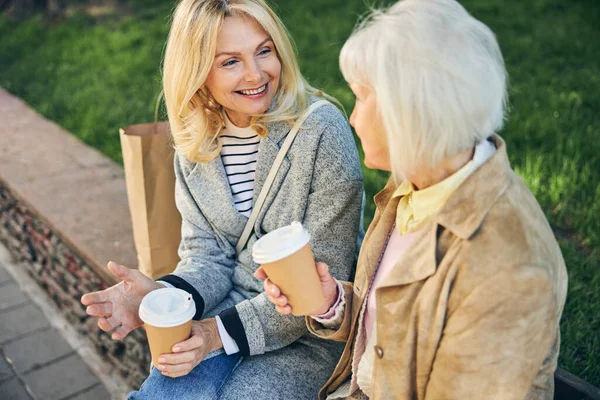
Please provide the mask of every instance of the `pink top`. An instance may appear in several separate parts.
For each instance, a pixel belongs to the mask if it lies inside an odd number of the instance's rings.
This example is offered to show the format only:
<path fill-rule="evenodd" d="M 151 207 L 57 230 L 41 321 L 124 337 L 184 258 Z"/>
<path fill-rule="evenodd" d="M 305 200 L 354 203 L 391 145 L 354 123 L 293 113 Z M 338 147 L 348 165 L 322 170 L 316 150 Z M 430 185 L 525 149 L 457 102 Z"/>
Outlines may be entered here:
<path fill-rule="evenodd" d="M 377 271 L 372 285 L 369 291 L 364 317 L 364 325 L 366 337 L 366 343 L 368 343 L 373 331 L 373 326 L 375 322 L 376 314 L 376 299 L 375 295 L 376 289 L 384 283 L 387 275 L 420 232 L 420 230 L 400 236 L 398 230 L 394 227 Z"/>

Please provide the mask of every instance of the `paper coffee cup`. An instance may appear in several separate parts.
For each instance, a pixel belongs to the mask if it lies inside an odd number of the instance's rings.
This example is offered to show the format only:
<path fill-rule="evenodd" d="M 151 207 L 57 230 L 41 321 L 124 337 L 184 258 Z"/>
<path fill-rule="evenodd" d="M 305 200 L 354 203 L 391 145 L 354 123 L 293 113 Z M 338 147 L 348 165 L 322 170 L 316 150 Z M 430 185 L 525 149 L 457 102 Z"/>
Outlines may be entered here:
<path fill-rule="evenodd" d="M 195 302 L 190 294 L 183 290 L 175 288 L 161 288 L 148 293 L 142 300 L 139 310 L 139 315 L 145 326 L 145 327 L 154 366 L 158 364 L 157 360 L 161 354 L 172 353 L 172 348 L 175 344 L 188 339 L 191 333 L 191 325 L 192 319 L 196 312 Z"/>
<path fill-rule="evenodd" d="M 307 315 L 315 311 L 325 301 L 310 245 L 310 235 L 300 222 L 294 222 L 289 225 L 273 231 L 265 235 L 255 242 L 252 249 L 253 258 L 256 263 L 262 265 L 270 280 L 279 287 L 288 300 L 293 315 Z"/>

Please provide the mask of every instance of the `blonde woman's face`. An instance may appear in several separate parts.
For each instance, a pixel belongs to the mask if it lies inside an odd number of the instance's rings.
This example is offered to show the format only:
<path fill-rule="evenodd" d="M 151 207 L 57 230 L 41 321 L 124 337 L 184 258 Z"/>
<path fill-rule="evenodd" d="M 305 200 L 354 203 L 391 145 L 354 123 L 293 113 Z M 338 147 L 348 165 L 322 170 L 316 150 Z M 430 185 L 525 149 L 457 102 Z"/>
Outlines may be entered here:
<path fill-rule="evenodd" d="M 355 95 L 356 99 L 354 108 L 350 118 L 350 124 L 354 127 L 358 137 L 360 138 L 365 157 L 364 163 L 369 168 L 387 171 L 391 171 L 391 165 L 387 140 L 381 119 L 377 110 L 377 105 L 375 93 L 369 86 L 350 83 L 350 87 Z"/>
<path fill-rule="evenodd" d="M 267 111 L 278 88 L 281 71 L 281 63 L 276 52 L 274 44 L 270 37 L 253 18 L 246 17 L 226 17 L 218 37 L 216 54 L 212 69 L 207 78 L 205 85 L 217 102 L 223 106 L 229 118 L 236 126 L 245 127 L 249 125 L 251 116 L 263 114 Z"/>

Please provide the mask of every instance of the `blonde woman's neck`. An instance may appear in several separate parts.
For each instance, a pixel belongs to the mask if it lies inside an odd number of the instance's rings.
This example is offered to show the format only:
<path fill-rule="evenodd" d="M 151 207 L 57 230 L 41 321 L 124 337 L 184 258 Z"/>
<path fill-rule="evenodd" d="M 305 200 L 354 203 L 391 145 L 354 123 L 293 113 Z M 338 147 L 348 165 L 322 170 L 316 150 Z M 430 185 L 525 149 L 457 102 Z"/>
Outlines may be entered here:
<path fill-rule="evenodd" d="M 228 113 L 226 110 L 225 113 L 226 118 L 230 123 L 239 128 L 246 128 L 250 126 L 251 122 L 251 116 L 235 113 Z"/>

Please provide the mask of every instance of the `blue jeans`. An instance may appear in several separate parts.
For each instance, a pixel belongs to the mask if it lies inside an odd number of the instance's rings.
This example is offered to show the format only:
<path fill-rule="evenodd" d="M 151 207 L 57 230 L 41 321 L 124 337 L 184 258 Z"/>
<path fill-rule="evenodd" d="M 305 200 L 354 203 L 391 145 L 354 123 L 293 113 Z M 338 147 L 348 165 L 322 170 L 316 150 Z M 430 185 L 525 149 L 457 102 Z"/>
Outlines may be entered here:
<path fill-rule="evenodd" d="M 188 375 L 176 378 L 167 377 L 162 375 L 158 369 L 152 368 L 150 375 L 144 382 L 138 391 L 130 392 L 127 399 L 132 400 L 166 399 L 189 400 L 208 400 L 219 399 L 224 385 L 241 360 L 238 354 L 231 355 L 221 354 L 212 358 L 203 361 L 191 371 Z"/>

